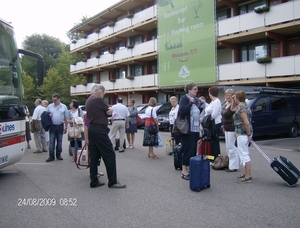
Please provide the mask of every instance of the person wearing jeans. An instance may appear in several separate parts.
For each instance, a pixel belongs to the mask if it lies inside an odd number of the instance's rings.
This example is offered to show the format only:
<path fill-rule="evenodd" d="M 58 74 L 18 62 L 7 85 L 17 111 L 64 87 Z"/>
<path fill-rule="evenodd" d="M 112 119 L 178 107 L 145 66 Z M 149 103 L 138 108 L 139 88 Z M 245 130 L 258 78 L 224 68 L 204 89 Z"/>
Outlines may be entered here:
<path fill-rule="evenodd" d="M 47 108 L 47 110 L 50 114 L 51 119 L 53 124 L 50 128 L 49 131 L 50 140 L 49 151 L 49 158 L 45 161 L 48 162 L 54 161 L 56 155 L 57 160 L 63 160 L 62 155 L 61 157 L 62 149 L 62 142 L 63 134 L 67 133 L 67 129 L 69 118 L 69 112 L 66 105 L 60 102 L 60 95 L 58 94 L 54 94 L 53 93 L 52 98 L 53 103 L 50 104 Z M 55 149 L 56 150 L 56 154 L 54 154 Z M 56 142 L 56 149 L 55 146 L 55 140 Z"/>

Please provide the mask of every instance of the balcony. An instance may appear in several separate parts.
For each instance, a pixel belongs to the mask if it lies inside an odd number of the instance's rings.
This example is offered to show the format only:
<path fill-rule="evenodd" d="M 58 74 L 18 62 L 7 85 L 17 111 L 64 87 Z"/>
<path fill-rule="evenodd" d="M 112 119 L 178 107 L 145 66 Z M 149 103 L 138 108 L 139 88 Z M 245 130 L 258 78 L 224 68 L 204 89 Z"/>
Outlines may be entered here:
<path fill-rule="evenodd" d="M 298 0 L 296 1 L 287 2 L 285 3 L 276 5 L 271 7 L 269 12 L 262 14 L 258 14 L 254 12 L 245 14 L 222 20 L 218 22 L 218 36 L 220 37 L 254 29 L 268 26 L 284 22 L 291 21 L 295 20 L 300 18 L 300 1 Z"/>
<path fill-rule="evenodd" d="M 72 51 L 76 49 L 78 49 L 90 43 L 94 42 L 123 30 L 139 24 L 143 22 L 151 19 L 157 16 L 157 4 L 146 9 L 135 14 L 134 14 L 133 18 L 125 18 L 121 20 L 116 22 L 116 24 L 112 27 L 108 26 L 102 29 L 101 29 L 99 33 L 93 33 L 87 36 L 87 38 L 83 38 L 78 40 L 74 45 L 73 42 L 70 46 L 70 51 Z"/>
<path fill-rule="evenodd" d="M 134 80 L 129 80 L 125 78 L 123 79 L 117 79 L 116 82 L 111 82 L 107 80 L 105 81 L 101 81 L 101 85 L 105 86 L 106 91 L 117 90 L 131 90 L 134 88 L 136 91 L 145 87 L 155 87 L 158 85 L 157 74 L 148 74 L 150 75 L 135 76 Z M 90 94 L 91 89 L 94 84 L 95 83 L 88 83 L 86 86 L 82 85 L 77 85 L 76 87 L 70 86 L 70 90 L 71 96 L 73 95 L 86 94 Z"/>
<path fill-rule="evenodd" d="M 138 56 L 154 52 L 158 51 L 157 50 L 157 39 L 153 40 L 151 40 L 146 42 L 135 45 L 133 49 L 128 49 L 126 48 L 121 50 L 117 50 L 114 54 L 107 54 L 101 55 L 99 59 L 97 58 L 91 58 L 86 61 L 88 62 L 79 62 L 75 65 L 71 65 L 70 68 L 70 72 L 73 73 L 80 70 L 84 70 L 93 67 L 101 65 L 109 64 L 110 63 L 123 60 L 137 56 Z"/>
<path fill-rule="evenodd" d="M 218 70 L 219 68 L 219 81 L 243 80 L 248 80 L 262 78 L 269 78 L 281 76 L 291 76 L 300 75 L 300 56 L 299 55 L 295 56 L 291 56 L 275 58 L 272 59 L 272 63 L 268 64 L 259 64 L 255 61 L 244 62 L 229 64 L 219 65 Z"/>

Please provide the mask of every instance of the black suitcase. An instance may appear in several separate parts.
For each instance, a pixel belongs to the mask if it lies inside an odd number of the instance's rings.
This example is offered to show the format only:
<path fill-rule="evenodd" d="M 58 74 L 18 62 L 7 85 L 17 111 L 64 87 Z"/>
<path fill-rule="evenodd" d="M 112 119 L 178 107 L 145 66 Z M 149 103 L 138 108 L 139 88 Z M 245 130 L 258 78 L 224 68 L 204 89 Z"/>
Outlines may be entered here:
<path fill-rule="evenodd" d="M 275 157 L 272 161 L 261 149 L 260 149 L 256 143 L 252 141 L 253 146 L 267 159 L 270 164 L 270 165 L 275 172 L 282 177 L 282 178 L 286 183 L 289 187 L 291 187 L 295 186 L 300 176 L 300 172 L 299 171 L 289 160 L 282 156 Z"/>
<path fill-rule="evenodd" d="M 182 149 L 181 145 L 176 145 L 175 144 L 173 153 L 174 155 L 174 164 L 175 170 L 182 170 Z"/>
<path fill-rule="evenodd" d="M 120 139 L 118 138 L 116 138 L 115 148 L 113 149 L 118 150 L 119 150 L 120 144 Z M 126 148 L 126 141 L 124 138 L 124 142 L 123 147 L 125 151 Z"/>

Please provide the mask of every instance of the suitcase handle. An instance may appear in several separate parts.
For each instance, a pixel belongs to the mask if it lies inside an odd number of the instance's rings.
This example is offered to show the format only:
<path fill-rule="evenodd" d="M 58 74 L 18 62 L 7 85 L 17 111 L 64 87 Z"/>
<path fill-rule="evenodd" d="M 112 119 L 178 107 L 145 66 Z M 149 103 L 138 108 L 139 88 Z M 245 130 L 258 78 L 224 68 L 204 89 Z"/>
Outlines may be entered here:
<path fill-rule="evenodd" d="M 259 148 L 259 146 L 252 140 L 251 142 L 252 144 L 261 154 L 269 163 L 271 163 L 271 159 L 266 155 L 264 151 L 263 152 L 261 148 Z"/>

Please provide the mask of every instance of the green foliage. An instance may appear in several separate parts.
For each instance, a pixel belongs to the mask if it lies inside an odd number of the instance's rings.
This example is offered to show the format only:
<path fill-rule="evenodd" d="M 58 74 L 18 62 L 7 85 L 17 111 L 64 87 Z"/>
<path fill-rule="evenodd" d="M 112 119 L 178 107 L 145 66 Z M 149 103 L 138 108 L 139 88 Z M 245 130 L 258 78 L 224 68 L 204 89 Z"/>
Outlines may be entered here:
<path fill-rule="evenodd" d="M 87 20 L 88 20 L 88 17 L 87 16 L 83 16 L 78 23 L 75 23 L 74 26 L 75 27 L 66 33 L 66 34 L 69 38 L 71 40 L 78 40 L 84 37 L 85 35 L 86 34 L 74 31 L 74 29 L 75 28 Z"/>
<path fill-rule="evenodd" d="M 257 63 L 261 64 L 270 63 L 272 62 L 272 58 L 268 57 L 261 57 L 263 58 L 258 58 L 256 59 Z"/>
<path fill-rule="evenodd" d="M 258 14 L 263 14 L 261 13 L 267 12 L 271 9 L 270 8 L 266 6 L 262 7 L 260 7 L 255 9 L 254 11 Z"/>
<path fill-rule="evenodd" d="M 34 106 L 34 102 L 37 96 L 36 91 L 36 85 L 33 81 L 33 78 L 27 74 L 23 70 L 23 76 L 24 92 L 24 96 L 25 106 L 26 104 L 29 109 L 29 110 L 33 110 Z"/>
<path fill-rule="evenodd" d="M 28 37 L 28 35 L 24 41 L 23 40 L 22 47 L 23 49 L 37 53 L 43 56 L 44 60 L 45 68 L 44 68 L 46 73 L 50 68 L 51 67 L 56 67 L 57 61 L 56 61 L 62 52 L 63 48 L 64 48 L 65 44 L 63 43 L 58 39 L 45 34 L 39 35 L 40 34 L 35 34 Z M 29 56 L 22 56 L 21 60 L 22 68 L 25 72 L 30 73 L 31 76 L 34 80 L 34 82 L 37 82 L 37 59 Z"/>

